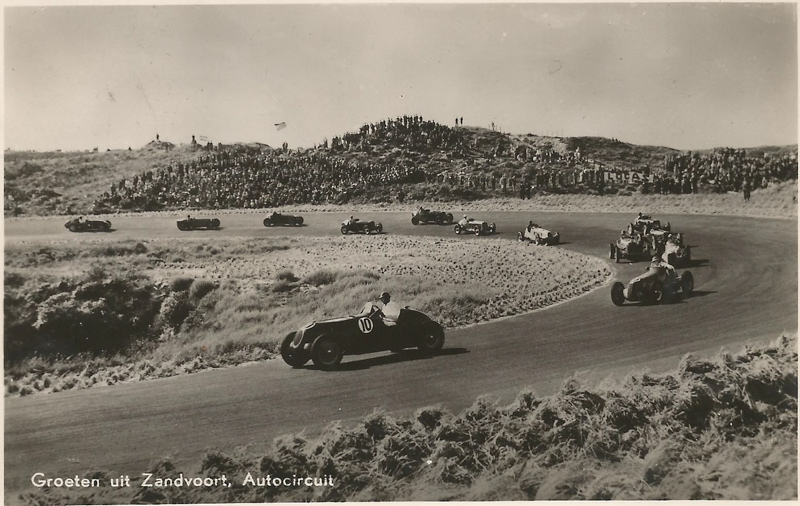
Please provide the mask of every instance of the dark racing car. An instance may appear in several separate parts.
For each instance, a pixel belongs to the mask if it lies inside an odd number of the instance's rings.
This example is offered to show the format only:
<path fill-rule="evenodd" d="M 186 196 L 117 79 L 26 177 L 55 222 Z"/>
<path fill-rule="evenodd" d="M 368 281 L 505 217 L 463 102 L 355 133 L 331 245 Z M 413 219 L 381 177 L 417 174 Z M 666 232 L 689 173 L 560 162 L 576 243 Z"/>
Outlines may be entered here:
<path fill-rule="evenodd" d="M 383 230 L 382 224 L 378 221 L 377 223 L 373 221 L 363 222 L 356 218 L 351 218 L 351 219 L 343 221 L 340 230 L 342 234 L 353 233 L 362 233 L 368 235 L 372 233 L 381 233 Z"/>
<path fill-rule="evenodd" d="M 220 220 L 215 218 L 193 218 L 189 215 L 186 219 L 177 221 L 177 228 L 182 231 L 199 230 L 197 229 L 216 230 L 220 228 Z"/>
<path fill-rule="evenodd" d="M 621 282 L 616 282 L 612 285 L 611 294 L 612 302 L 618 306 L 622 306 L 626 300 L 645 303 L 667 303 L 690 297 L 694 286 L 694 281 L 691 272 L 687 271 L 678 276 L 673 269 L 653 268 L 649 266 L 646 272 L 630 281 L 627 287 Z"/>
<path fill-rule="evenodd" d="M 287 364 L 293 367 L 301 367 L 310 360 L 319 368 L 329 370 L 339 365 L 344 355 L 356 355 L 390 350 L 395 351 L 415 347 L 425 354 L 434 354 L 440 351 L 443 346 L 445 337 L 443 327 L 421 312 L 407 308 L 401 309 L 395 326 L 387 326 L 384 322 L 382 313 L 378 306 L 369 302 L 361 314 L 357 315 L 311 322 L 297 331 L 287 334 L 281 344 L 281 356 Z"/>
<path fill-rule="evenodd" d="M 452 224 L 453 220 L 453 216 L 452 213 L 448 213 L 441 211 L 432 211 L 428 209 L 420 208 L 417 212 L 412 214 L 411 221 L 413 225 L 417 225 L 421 223 L 435 223 L 440 225 L 447 224 Z"/>
<path fill-rule="evenodd" d="M 667 232 L 671 231 L 671 226 L 669 222 L 667 222 L 663 226 L 660 220 L 654 219 L 649 215 L 644 215 L 640 214 L 634 221 L 628 225 L 628 232 L 631 233 L 638 232 L 644 235 L 648 235 L 654 230 L 661 230 Z"/>
<path fill-rule="evenodd" d="M 65 224 L 65 228 L 72 232 L 107 232 L 111 230 L 111 222 L 107 220 L 104 221 L 100 220 L 84 220 L 80 217 L 67 221 Z"/>
<path fill-rule="evenodd" d="M 302 216 L 287 215 L 275 212 L 273 212 L 263 220 L 264 227 L 281 226 L 302 226 L 304 221 Z"/>

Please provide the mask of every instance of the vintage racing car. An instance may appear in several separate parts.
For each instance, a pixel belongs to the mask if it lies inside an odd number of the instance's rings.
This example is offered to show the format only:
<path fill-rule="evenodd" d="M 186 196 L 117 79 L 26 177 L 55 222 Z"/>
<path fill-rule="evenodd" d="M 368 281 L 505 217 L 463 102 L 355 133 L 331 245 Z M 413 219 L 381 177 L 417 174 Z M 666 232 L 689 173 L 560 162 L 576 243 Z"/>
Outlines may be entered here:
<path fill-rule="evenodd" d="M 370 221 L 366 222 L 362 222 L 357 218 L 353 218 L 355 219 L 343 221 L 340 230 L 342 234 L 353 233 L 363 233 L 367 235 L 374 233 L 381 233 L 383 229 L 382 224 L 379 222 Z"/>
<path fill-rule="evenodd" d="M 684 267 L 691 264 L 691 249 L 689 245 L 684 244 L 683 238 L 683 234 L 679 233 L 669 233 L 666 238 L 664 245 L 663 251 L 661 255 L 664 261 L 676 267 Z"/>
<path fill-rule="evenodd" d="M 287 215 L 275 212 L 273 212 L 263 220 L 264 227 L 279 226 L 299 226 L 303 225 L 304 220 L 302 216 Z"/>
<path fill-rule="evenodd" d="M 665 303 L 690 297 L 694 286 L 694 281 L 691 272 L 685 271 L 679 277 L 673 270 L 661 269 L 653 269 L 649 267 L 646 272 L 630 281 L 627 287 L 621 282 L 615 282 L 611 289 L 611 299 L 616 306 L 622 306 L 626 300 L 647 303 L 653 303 L 660 302 Z"/>
<path fill-rule="evenodd" d="M 649 215 L 639 215 L 635 220 L 634 222 L 628 225 L 628 233 L 638 232 L 644 235 L 648 235 L 654 230 L 662 230 L 668 232 L 672 229 L 669 222 L 664 225 L 661 224 L 660 220 L 655 220 Z"/>
<path fill-rule="evenodd" d="M 356 355 L 390 350 L 397 351 L 407 348 L 416 347 L 424 354 L 435 354 L 443 347 L 445 336 L 443 327 L 423 313 L 407 308 L 401 309 L 396 325 L 389 326 L 384 323 L 382 312 L 378 306 L 368 302 L 361 314 L 339 318 L 315 321 L 285 336 L 280 347 L 281 356 L 287 364 L 293 367 L 301 367 L 310 360 L 321 369 L 333 369 L 341 362 L 343 355 Z"/>
<path fill-rule="evenodd" d="M 107 220 L 103 221 L 99 220 L 84 220 L 81 218 L 75 218 L 65 222 L 65 228 L 72 232 L 97 232 L 95 231 L 107 232 L 111 230 L 111 222 Z"/>
<path fill-rule="evenodd" d="M 413 225 L 417 225 L 420 223 L 436 223 L 440 225 L 445 224 L 452 224 L 453 220 L 453 216 L 452 213 L 448 213 L 441 211 L 432 211 L 428 209 L 420 208 L 418 211 L 412 214 L 411 221 Z"/>
<path fill-rule="evenodd" d="M 454 232 L 457 234 L 465 234 L 472 233 L 476 235 L 492 234 L 496 232 L 496 228 L 495 224 L 470 218 L 465 221 L 463 220 L 454 225 Z"/>
<path fill-rule="evenodd" d="M 187 216 L 187 218 L 182 220 L 177 220 L 177 226 L 179 230 L 184 231 L 196 230 L 200 229 L 213 230 L 219 229 L 220 225 L 220 220 L 215 218 L 192 218 L 191 216 Z"/>
<path fill-rule="evenodd" d="M 651 257 L 653 247 L 650 241 L 640 233 L 636 232 L 632 234 L 626 230 L 622 230 L 616 242 L 609 244 L 609 258 L 615 260 L 617 264 L 623 259 L 635 261 Z"/>
<path fill-rule="evenodd" d="M 553 232 L 546 229 L 542 228 L 537 224 L 529 222 L 528 226 L 522 231 L 518 232 L 517 236 L 519 241 L 523 242 L 527 241 L 539 245 L 557 245 L 560 241 L 560 236 L 558 232 Z"/>

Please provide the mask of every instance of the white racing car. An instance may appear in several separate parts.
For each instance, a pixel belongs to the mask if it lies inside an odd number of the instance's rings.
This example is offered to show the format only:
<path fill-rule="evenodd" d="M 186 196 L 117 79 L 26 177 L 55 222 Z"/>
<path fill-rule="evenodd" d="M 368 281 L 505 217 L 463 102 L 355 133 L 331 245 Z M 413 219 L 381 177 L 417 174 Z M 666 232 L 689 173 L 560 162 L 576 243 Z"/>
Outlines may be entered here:
<path fill-rule="evenodd" d="M 528 226 L 522 231 L 518 232 L 517 236 L 519 241 L 533 243 L 539 245 L 556 245 L 560 243 L 560 236 L 558 232 L 554 232 L 543 228 L 533 222 L 529 222 Z"/>

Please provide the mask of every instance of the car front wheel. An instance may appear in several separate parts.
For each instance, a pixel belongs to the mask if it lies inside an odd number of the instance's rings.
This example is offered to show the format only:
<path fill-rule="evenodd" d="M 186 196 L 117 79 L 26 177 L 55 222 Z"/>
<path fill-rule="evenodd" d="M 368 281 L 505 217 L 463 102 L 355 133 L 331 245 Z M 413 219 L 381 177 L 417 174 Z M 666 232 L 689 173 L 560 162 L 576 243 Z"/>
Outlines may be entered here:
<path fill-rule="evenodd" d="M 324 370 L 330 370 L 336 367 L 341 361 L 343 357 L 343 351 L 340 344 L 334 339 L 326 336 L 322 336 L 317 339 L 312 347 L 312 359 L 315 365 Z"/>
<path fill-rule="evenodd" d="M 680 280 L 682 293 L 684 298 L 689 298 L 692 293 L 694 285 L 693 276 L 689 271 L 682 273 Z"/>
<path fill-rule="evenodd" d="M 611 298 L 613 303 L 617 306 L 621 306 L 625 303 L 624 290 L 624 284 L 620 282 L 616 282 L 612 285 L 611 294 Z"/>
<path fill-rule="evenodd" d="M 290 346 L 295 337 L 296 332 L 290 332 L 284 339 L 281 345 L 280 351 L 283 359 L 287 364 L 294 368 L 302 367 L 307 362 L 309 358 L 306 354 L 302 353 L 302 350 L 293 350 Z"/>
<path fill-rule="evenodd" d="M 340 230 L 343 235 L 348 233 L 346 232 L 348 231 L 347 227 L 343 225 Z"/>

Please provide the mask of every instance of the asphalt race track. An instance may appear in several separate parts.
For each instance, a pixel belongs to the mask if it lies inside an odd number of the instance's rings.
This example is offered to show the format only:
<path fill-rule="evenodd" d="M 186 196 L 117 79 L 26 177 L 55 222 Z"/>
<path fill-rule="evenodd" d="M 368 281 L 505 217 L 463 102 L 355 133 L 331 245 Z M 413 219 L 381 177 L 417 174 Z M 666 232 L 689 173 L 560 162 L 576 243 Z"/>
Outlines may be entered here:
<path fill-rule="evenodd" d="M 332 420 L 358 420 L 378 406 L 394 414 L 409 414 L 421 406 L 440 404 L 457 413 L 484 393 L 505 403 L 527 385 L 544 395 L 553 391 L 564 378 L 579 370 L 595 379 L 646 367 L 656 371 L 675 367 L 683 353 L 714 353 L 722 347 L 736 352 L 744 342 L 775 339 L 783 330 L 797 332 L 797 221 L 701 216 L 656 216 L 683 233 L 692 250 L 696 296 L 679 303 L 664 306 L 612 305 L 609 285 L 564 304 L 528 314 L 449 331 L 442 355 L 422 360 L 414 351 L 345 357 L 340 371 L 324 372 L 309 366 L 292 370 L 281 360 L 158 380 L 5 400 L 5 492 L 31 490 L 30 477 L 35 471 L 64 477 L 99 469 L 138 476 L 152 459 L 168 456 L 194 467 L 205 449 L 251 445 L 254 451 L 269 445 L 276 435 L 304 430 L 311 435 Z M 73 234 L 63 227 L 65 217 L 5 221 L 6 245 L 21 241 L 71 241 L 184 237 L 255 237 L 336 235 L 345 213 L 302 213 L 307 226 L 266 228 L 261 224 L 264 214 L 220 214 L 221 231 L 178 232 L 174 217 L 156 216 L 111 217 L 113 233 Z M 531 219 L 562 234 L 562 247 L 608 259 L 608 245 L 634 216 L 616 214 L 489 212 L 473 214 L 478 218 L 496 222 L 499 234 L 483 240 L 508 240 L 508 256 L 526 245 L 516 243 L 516 233 Z M 451 226 L 410 225 L 410 213 L 359 213 L 360 218 L 382 221 L 385 233 L 455 237 Z M 644 270 L 646 263 L 616 264 L 609 260 L 618 280 L 625 282 Z M 345 240 L 369 241 L 375 238 L 358 235 Z M 365 301 L 353 301 L 354 308 Z"/>

